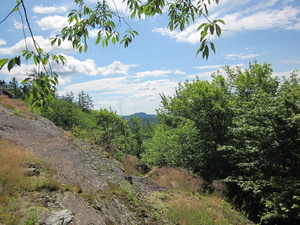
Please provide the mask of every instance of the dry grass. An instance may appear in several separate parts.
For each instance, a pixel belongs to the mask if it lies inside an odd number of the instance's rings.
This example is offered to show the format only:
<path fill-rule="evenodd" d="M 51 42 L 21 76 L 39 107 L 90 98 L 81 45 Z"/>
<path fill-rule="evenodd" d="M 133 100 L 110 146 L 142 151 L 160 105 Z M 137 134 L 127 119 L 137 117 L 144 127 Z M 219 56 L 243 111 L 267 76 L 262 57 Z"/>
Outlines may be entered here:
<path fill-rule="evenodd" d="M 30 185 L 24 174 L 25 165 L 29 163 L 34 163 L 38 161 L 38 158 L 31 153 L 22 149 L 16 145 L 15 145 L 9 141 L 4 139 L 0 139 L 0 183 L 2 184 L 4 191 L 7 195 L 10 195 L 21 192 L 22 189 L 30 188 L 27 186 Z"/>
<path fill-rule="evenodd" d="M 29 203 L 25 201 L 23 197 L 28 195 L 29 192 L 46 190 L 49 191 L 60 191 L 64 189 L 61 184 L 55 181 L 50 178 L 53 172 L 51 169 L 44 165 L 38 163 L 42 162 L 32 153 L 16 145 L 8 140 L 0 138 L 0 210 L 0 224 L 11 225 L 15 225 L 22 224 L 22 218 L 29 219 L 30 215 L 27 215 L 27 207 Z M 28 176 L 28 165 L 41 165 L 41 175 Z M 70 187 L 70 189 L 74 187 Z"/>
<path fill-rule="evenodd" d="M 16 99 L 12 99 L 5 95 L 1 95 L 3 96 L 0 96 L 0 104 L 7 108 L 11 110 L 15 110 L 16 109 L 20 111 L 29 112 L 30 112 L 30 110 L 28 106 L 26 104 L 22 103 Z"/>
<path fill-rule="evenodd" d="M 202 191 L 204 183 L 203 179 L 199 177 L 194 177 L 189 174 L 189 173 L 182 169 L 168 167 L 164 167 L 162 168 L 154 168 L 147 176 L 153 178 L 155 182 L 169 189 L 177 189 L 181 190 L 195 193 L 201 191 Z"/>
<path fill-rule="evenodd" d="M 138 169 L 141 164 L 140 163 L 139 159 L 135 156 L 128 155 L 125 160 L 121 163 L 122 168 L 123 168 L 126 174 L 128 174 L 136 176 L 141 176 L 142 174 L 140 170 Z"/>

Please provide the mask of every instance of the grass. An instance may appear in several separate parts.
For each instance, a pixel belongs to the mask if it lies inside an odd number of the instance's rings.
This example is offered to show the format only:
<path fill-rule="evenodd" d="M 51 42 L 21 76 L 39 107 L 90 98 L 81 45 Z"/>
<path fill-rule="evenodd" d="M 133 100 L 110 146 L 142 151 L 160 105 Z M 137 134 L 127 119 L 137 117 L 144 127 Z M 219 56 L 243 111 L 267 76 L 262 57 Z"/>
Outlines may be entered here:
<path fill-rule="evenodd" d="M 38 212 L 44 209 L 37 204 L 32 203 L 28 197 L 31 193 L 47 191 L 48 192 L 59 191 L 59 192 L 66 191 L 70 191 L 77 193 L 81 191 L 80 186 L 63 186 L 59 183 L 51 179 L 51 176 L 56 172 L 46 165 L 43 165 L 40 159 L 32 153 L 16 145 L 8 140 L 0 138 L 0 214 L 0 224 L 10 225 L 27 224 L 34 224 L 33 221 L 36 221 L 38 216 L 37 212 Z M 28 169 L 28 165 L 38 165 L 41 167 L 39 175 L 29 176 L 26 173 L 26 169 Z"/>
<path fill-rule="evenodd" d="M 147 176 L 152 178 L 157 183 L 167 188 L 170 191 L 164 192 L 153 192 L 148 198 L 148 202 L 161 213 L 170 224 L 191 225 L 205 224 L 206 225 L 218 225 L 241 224 L 245 224 L 248 222 L 247 218 L 243 213 L 235 211 L 232 206 L 232 205 L 227 202 L 224 197 L 224 191 L 226 194 L 226 186 L 222 182 L 214 181 L 210 186 L 215 190 L 211 195 L 203 190 L 205 183 L 202 178 L 192 176 L 187 171 L 180 169 L 166 167 L 164 168 L 156 168 L 150 172 Z"/>
<path fill-rule="evenodd" d="M 121 162 L 121 166 L 126 174 L 130 174 L 136 176 L 142 176 L 142 172 L 139 169 L 139 168 L 141 165 L 141 164 L 138 158 L 135 156 L 128 155 L 125 160 Z"/>
<path fill-rule="evenodd" d="M 150 173 L 145 176 L 150 177 L 155 181 L 155 182 L 164 187 L 171 190 L 172 189 L 176 189 L 184 191 L 192 192 L 193 193 L 197 193 L 202 191 L 204 185 L 204 181 L 202 178 L 198 177 L 194 177 L 186 171 L 182 169 L 176 168 L 166 167 L 162 167 L 164 168 L 154 168 Z"/>
<path fill-rule="evenodd" d="M 177 198 L 170 201 L 170 206 L 171 210 L 169 210 L 168 215 L 172 224 L 191 225 L 205 224 L 208 225 L 218 225 L 241 224 L 245 224 L 246 220 L 245 217 L 238 213 L 233 210 L 230 204 L 225 201 L 219 196 L 215 195 L 203 196 L 205 195 L 191 197 L 184 194 L 180 194 Z"/>
<path fill-rule="evenodd" d="M 22 102 L 16 99 L 12 99 L 7 96 L 3 95 L 1 96 L 0 97 L 0 105 L 1 105 L 5 108 L 14 111 L 13 114 L 13 115 L 30 119 L 36 119 L 36 115 L 34 115 L 31 111 L 29 106 Z"/>

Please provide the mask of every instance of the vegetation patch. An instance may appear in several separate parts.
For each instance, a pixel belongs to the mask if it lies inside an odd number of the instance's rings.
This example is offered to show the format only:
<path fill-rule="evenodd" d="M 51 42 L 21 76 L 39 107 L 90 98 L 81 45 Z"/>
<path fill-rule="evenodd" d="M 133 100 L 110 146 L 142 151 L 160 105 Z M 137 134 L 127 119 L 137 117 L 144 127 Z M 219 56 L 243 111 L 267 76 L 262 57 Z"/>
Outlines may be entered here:
<path fill-rule="evenodd" d="M 203 179 L 199 177 L 195 177 L 191 175 L 191 174 L 184 170 L 179 168 L 164 167 L 162 168 L 154 168 L 151 172 L 147 174 L 147 176 L 153 178 L 156 183 L 171 190 L 176 189 L 190 192 L 197 193 L 202 191 L 205 183 Z"/>
<path fill-rule="evenodd" d="M 208 225 L 213 225 L 218 224 L 218 225 L 241 224 L 253 224 L 242 214 L 232 209 L 232 206 L 228 203 L 221 197 L 217 195 L 213 195 L 193 194 L 186 192 L 173 191 L 164 193 L 160 192 L 154 192 L 150 195 L 148 199 L 149 203 L 156 207 L 158 212 L 165 216 L 165 220 L 169 220 L 170 224 L 193 225 L 203 224 Z"/>
<path fill-rule="evenodd" d="M 77 193 L 81 191 L 80 186 L 63 186 L 50 177 L 56 172 L 48 166 L 41 163 L 40 159 L 32 153 L 16 145 L 10 141 L 5 139 L 0 139 L 0 218 L 0 224 L 10 225 L 27 224 L 35 224 L 46 209 L 43 202 L 48 200 L 44 198 L 50 194 L 48 193 L 55 192 L 70 191 Z"/>

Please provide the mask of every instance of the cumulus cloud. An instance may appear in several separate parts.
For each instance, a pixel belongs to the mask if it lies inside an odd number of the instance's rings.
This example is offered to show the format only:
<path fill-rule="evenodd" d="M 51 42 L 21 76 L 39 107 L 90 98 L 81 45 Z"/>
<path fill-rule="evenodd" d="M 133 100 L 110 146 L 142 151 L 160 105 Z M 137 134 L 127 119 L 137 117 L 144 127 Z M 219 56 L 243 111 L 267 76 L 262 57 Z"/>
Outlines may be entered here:
<path fill-rule="evenodd" d="M 56 16 L 51 16 L 45 17 L 36 22 L 40 28 L 40 29 L 44 31 L 49 30 L 59 31 L 64 27 L 68 25 L 68 18 L 66 17 L 55 15 Z"/>
<path fill-rule="evenodd" d="M 62 13 L 66 12 L 67 8 L 63 6 L 56 6 L 46 7 L 35 5 L 32 9 L 33 12 L 36 13 L 40 14 L 57 13 Z"/>
<path fill-rule="evenodd" d="M 62 42 L 60 46 L 59 47 L 55 46 L 51 46 L 49 39 L 45 38 L 41 36 L 34 36 L 34 37 L 36 41 L 42 49 L 46 52 L 57 52 L 55 53 L 62 52 L 74 52 L 73 48 L 71 43 L 66 41 Z M 34 46 L 31 37 L 29 37 L 25 39 L 27 40 L 21 40 L 14 45 L 10 47 L 2 48 L 0 48 L 0 55 L 14 55 L 18 54 L 27 47 L 28 50 L 33 51 L 34 51 Z"/>
<path fill-rule="evenodd" d="M 72 91 L 75 93 L 79 92 L 80 90 L 91 91 L 105 91 L 115 89 L 115 90 L 122 89 L 126 86 L 123 85 L 126 85 L 126 78 L 124 77 L 119 77 L 117 78 L 106 78 L 90 81 L 74 84 L 73 84 L 66 86 L 64 91 L 68 91 L 68 92 Z"/>
<path fill-rule="evenodd" d="M 138 65 L 132 64 L 125 64 L 119 61 L 115 61 L 107 66 L 99 67 L 97 65 L 93 59 L 87 59 L 83 61 L 81 61 L 71 56 L 64 55 L 67 60 L 67 62 L 63 65 L 59 64 L 54 66 L 52 69 L 58 73 L 66 75 L 69 74 L 82 74 L 95 76 L 96 75 L 101 75 L 105 76 L 112 75 L 126 75 L 128 74 L 128 70 L 132 67 L 136 67 Z"/>

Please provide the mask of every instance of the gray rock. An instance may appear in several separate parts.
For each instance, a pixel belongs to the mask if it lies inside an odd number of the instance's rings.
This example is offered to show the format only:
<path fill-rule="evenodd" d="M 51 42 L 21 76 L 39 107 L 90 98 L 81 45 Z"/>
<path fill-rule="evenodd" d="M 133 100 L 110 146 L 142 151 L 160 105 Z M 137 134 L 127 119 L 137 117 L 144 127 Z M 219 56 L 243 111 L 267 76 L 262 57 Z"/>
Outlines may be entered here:
<path fill-rule="evenodd" d="M 66 225 L 70 223 L 74 218 L 72 212 L 66 209 L 65 210 L 57 211 L 51 211 L 47 213 L 46 214 L 44 218 L 45 218 L 43 222 L 42 221 L 42 225 Z"/>

